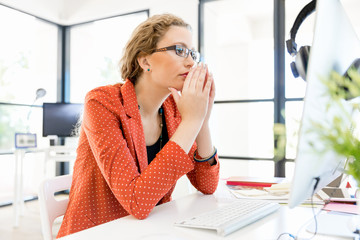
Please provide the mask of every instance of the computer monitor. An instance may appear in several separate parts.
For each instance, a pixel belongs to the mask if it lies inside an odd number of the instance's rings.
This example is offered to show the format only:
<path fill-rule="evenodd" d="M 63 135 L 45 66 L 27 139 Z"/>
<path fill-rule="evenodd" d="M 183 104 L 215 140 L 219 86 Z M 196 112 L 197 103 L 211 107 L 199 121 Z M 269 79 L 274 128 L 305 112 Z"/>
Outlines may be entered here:
<path fill-rule="evenodd" d="M 328 184 L 342 173 L 346 159 L 324 145 L 313 123 L 325 124 L 331 127 L 332 120 L 334 116 L 341 116 L 339 108 L 336 104 L 331 104 L 331 99 L 328 89 L 320 79 L 328 77 L 333 70 L 339 73 L 344 73 L 351 64 L 354 59 L 360 57 L 360 43 L 344 10 L 339 0 L 317 0 L 313 42 L 311 49 L 307 72 L 307 86 L 305 95 L 303 113 L 299 133 L 299 137 L 294 175 L 290 192 L 289 207 L 293 208 L 312 196 L 312 192 L 316 192 Z M 316 179 L 319 179 L 318 183 L 315 190 Z"/>
<path fill-rule="evenodd" d="M 82 113 L 83 109 L 83 104 L 69 103 L 43 103 L 43 136 L 45 137 L 51 135 L 55 135 L 59 137 L 71 137 L 74 129 Z"/>

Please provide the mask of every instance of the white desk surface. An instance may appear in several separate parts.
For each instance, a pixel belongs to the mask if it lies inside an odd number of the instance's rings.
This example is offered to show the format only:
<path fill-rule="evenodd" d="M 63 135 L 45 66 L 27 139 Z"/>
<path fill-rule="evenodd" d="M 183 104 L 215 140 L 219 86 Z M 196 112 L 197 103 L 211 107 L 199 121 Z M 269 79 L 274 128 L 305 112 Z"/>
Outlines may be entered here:
<path fill-rule="evenodd" d="M 204 239 L 208 240 L 217 239 L 224 239 L 228 240 L 241 239 L 250 240 L 254 239 L 269 240 L 276 240 L 281 233 L 287 232 L 294 235 L 298 234 L 299 229 L 302 229 L 298 239 L 308 239 L 313 235 L 305 230 L 304 224 L 305 224 L 314 217 L 310 207 L 298 207 L 293 209 L 283 206 L 276 212 L 233 233 L 225 237 L 217 235 L 217 231 L 179 227 L 172 225 L 176 221 L 217 208 L 234 200 L 227 197 L 231 195 L 224 194 L 224 186 L 213 195 L 203 195 L 200 193 L 195 193 L 159 206 L 155 207 L 146 220 L 138 220 L 132 216 L 125 217 L 79 232 L 61 238 L 61 240 L 87 240 L 96 239 L 117 240 L 121 239 L 132 240 L 181 240 Z M 324 235 L 317 234 L 314 239 L 353 239 L 351 238 L 331 237 Z M 280 238 L 283 239 L 293 239 L 291 238 Z"/>

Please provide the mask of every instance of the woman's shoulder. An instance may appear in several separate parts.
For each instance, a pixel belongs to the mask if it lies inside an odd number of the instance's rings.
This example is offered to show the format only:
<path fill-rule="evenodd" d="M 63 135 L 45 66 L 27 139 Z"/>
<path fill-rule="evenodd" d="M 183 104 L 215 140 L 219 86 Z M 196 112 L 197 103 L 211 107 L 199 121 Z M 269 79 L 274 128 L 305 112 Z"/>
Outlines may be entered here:
<path fill-rule="evenodd" d="M 101 86 L 97 87 L 89 91 L 86 95 L 85 102 L 92 99 L 106 98 L 110 97 L 111 99 L 116 96 L 119 97 L 120 95 L 120 89 L 123 84 L 122 83 L 118 83 L 116 84 Z"/>
<path fill-rule="evenodd" d="M 121 83 L 117 83 L 117 84 L 102 86 L 95 88 L 87 93 L 86 97 L 85 98 L 85 105 L 86 105 L 94 101 L 99 103 L 106 108 L 112 111 L 113 112 L 115 112 L 123 108 L 123 98 L 121 94 L 121 88 L 122 84 Z"/>

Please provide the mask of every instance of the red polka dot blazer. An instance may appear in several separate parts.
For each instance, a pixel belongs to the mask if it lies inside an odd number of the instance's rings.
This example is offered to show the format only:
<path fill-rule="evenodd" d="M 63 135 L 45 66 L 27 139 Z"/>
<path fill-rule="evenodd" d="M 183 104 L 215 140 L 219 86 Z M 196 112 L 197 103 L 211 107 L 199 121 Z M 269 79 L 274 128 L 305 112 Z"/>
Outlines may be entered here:
<path fill-rule="evenodd" d="M 195 163 L 193 157 L 196 146 L 195 142 L 188 155 L 176 142 L 169 141 L 148 166 L 147 154 L 144 134 L 136 97 L 134 86 L 128 79 L 123 85 L 118 84 L 96 88 L 88 93 L 85 99 L 84 112 L 77 152 L 77 157 L 74 167 L 72 186 L 70 192 L 70 200 L 60 229 L 57 237 L 62 237 L 130 214 L 139 219 L 145 219 L 156 205 L 170 201 L 177 180 L 186 173 L 194 187 L 205 194 L 212 194 L 216 189 L 219 177 L 219 163 L 216 155 L 217 163 L 211 167 L 209 163 Z M 180 114 L 171 95 L 163 105 L 169 139 L 173 135 L 181 120 Z"/>

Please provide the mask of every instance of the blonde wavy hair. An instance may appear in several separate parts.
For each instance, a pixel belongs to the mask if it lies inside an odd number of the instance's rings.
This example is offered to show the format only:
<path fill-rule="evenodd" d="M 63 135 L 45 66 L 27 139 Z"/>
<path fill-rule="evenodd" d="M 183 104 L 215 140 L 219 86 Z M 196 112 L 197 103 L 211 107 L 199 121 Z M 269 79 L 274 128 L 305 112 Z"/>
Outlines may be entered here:
<path fill-rule="evenodd" d="M 121 75 L 124 80 L 129 78 L 134 84 L 137 78 L 141 75 L 143 71 L 138 62 L 137 58 L 141 56 L 145 56 L 153 53 L 156 48 L 158 42 L 166 33 L 171 26 L 178 26 L 185 27 L 191 31 L 191 26 L 185 22 L 180 18 L 174 15 L 170 14 L 163 14 L 159 15 L 155 15 L 149 18 L 138 26 L 134 31 L 131 36 L 124 49 L 123 56 L 120 61 L 119 64 Z"/>

